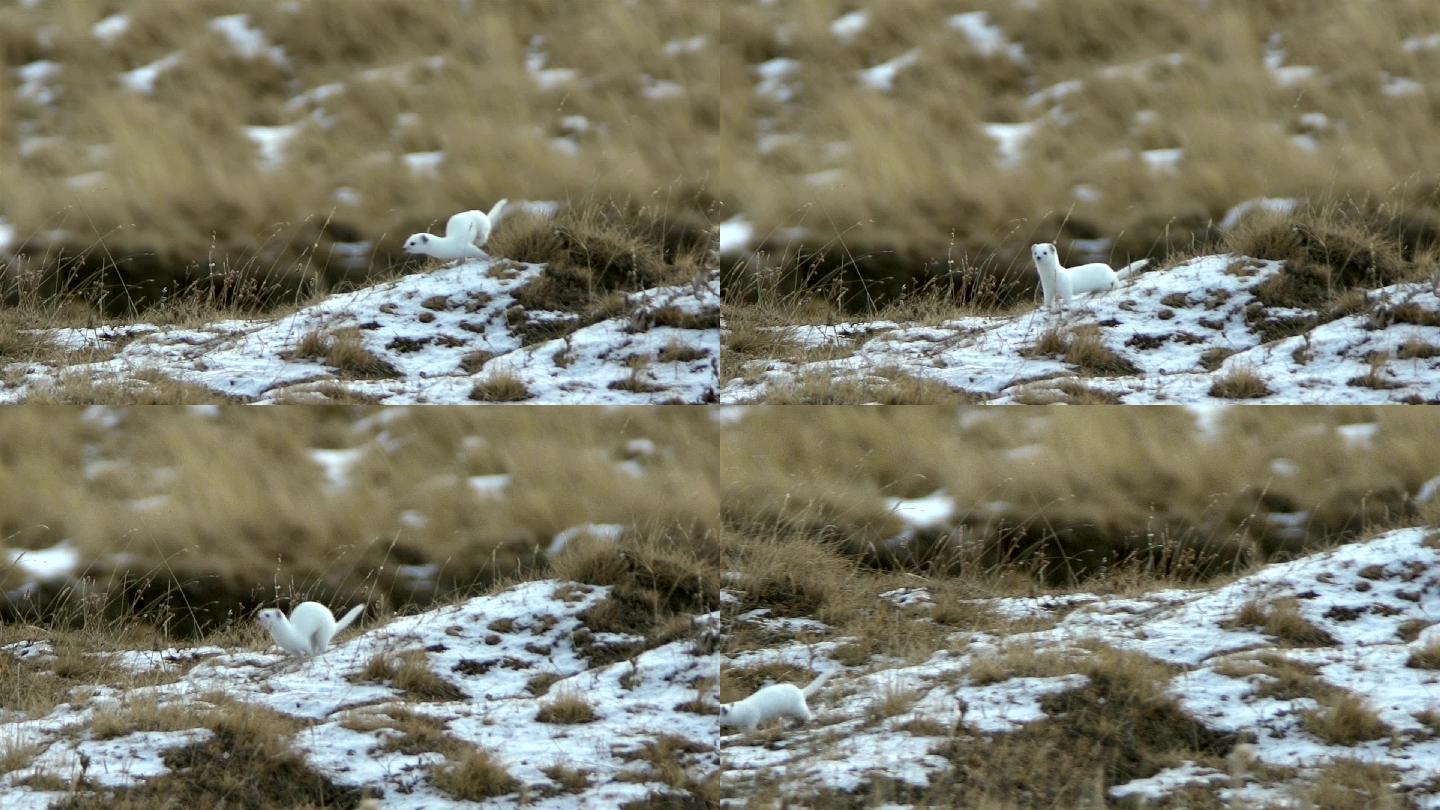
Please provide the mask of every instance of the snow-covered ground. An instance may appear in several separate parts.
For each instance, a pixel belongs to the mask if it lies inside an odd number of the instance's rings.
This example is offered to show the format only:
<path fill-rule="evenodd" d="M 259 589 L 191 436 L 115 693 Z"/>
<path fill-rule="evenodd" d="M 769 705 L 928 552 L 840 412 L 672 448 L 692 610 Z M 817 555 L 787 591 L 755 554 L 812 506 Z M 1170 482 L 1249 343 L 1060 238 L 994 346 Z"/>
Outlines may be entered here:
<path fill-rule="evenodd" d="M 1201 257 L 1171 268 L 1144 273 L 1115 290 L 1079 298 L 1069 313 L 1054 313 L 1039 308 L 1014 316 L 961 318 L 931 326 L 887 321 L 777 327 L 781 337 L 806 348 L 826 349 L 831 359 L 806 363 L 761 359 L 742 364 L 720 392 L 725 403 L 764 402 L 768 389 L 811 376 L 885 382 L 878 372 L 896 370 L 994 404 L 1066 398 L 1059 388 L 1083 373 L 1059 356 L 1038 356 L 1029 351 L 1049 329 L 1070 335 L 1078 328 L 1095 328 L 1103 345 L 1135 368 L 1135 373 L 1083 377 L 1087 388 L 1127 404 L 1225 402 L 1209 393 L 1217 380 L 1246 369 L 1263 380 L 1270 394 L 1246 402 L 1312 404 L 1440 401 L 1440 357 L 1400 358 L 1399 351 L 1408 340 L 1440 347 L 1440 327 L 1417 324 L 1414 320 L 1440 322 L 1440 299 L 1429 282 L 1401 284 L 1369 291 L 1369 305 L 1357 313 L 1314 326 L 1295 336 L 1264 343 L 1266 325 L 1317 316 L 1313 311 L 1261 306 L 1253 289 L 1281 270 L 1281 263 L 1228 255 Z M 1373 322 L 1372 312 L 1423 312 L 1423 317 L 1397 318 L 1385 325 Z M 1201 362 L 1223 352 L 1231 353 L 1209 371 Z M 1389 357 L 1372 376 L 1372 360 L 1379 355 Z"/>
<path fill-rule="evenodd" d="M 68 793 L 26 783 L 41 773 L 67 784 L 78 774 L 105 788 L 123 788 L 166 773 L 163 752 L 210 738 L 209 729 L 135 732 L 101 740 L 87 730 L 98 714 L 149 701 L 201 717 L 219 695 L 243 705 L 270 710 L 306 724 L 293 743 L 305 764 L 336 784 L 378 794 L 385 808 L 475 807 L 441 792 L 427 775 L 430 766 L 446 762 L 442 753 L 385 745 L 401 735 L 388 712 L 417 713 L 440 723 L 453 739 L 488 750 L 520 787 L 484 804 L 488 807 L 617 807 L 626 802 L 680 794 L 640 755 L 647 745 L 672 737 L 689 743 L 689 752 L 675 753 L 679 766 L 698 783 L 718 768 L 717 714 L 703 709 L 714 697 L 697 692 L 696 684 L 715 684 L 719 660 L 690 638 L 673 641 L 610 665 L 592 665 L 575 644 L 583 613 L 608 597 L 608 588 L 545 580 L 523 583 L 496 594 L 388 622 L 342 640 L 324 656 L 297 664 L 272 649 L 262 652 L 208 648 L 123 653 L 115 661 L 136 671 L 169 670 L 199 660 L 174 682 L 120 690 L 103 684 L 81 689 L 74 700 L 30 721 L 0 714 L 0 735 L 9 750 L 37 747 L 33 762 L 0 776 L 6 808 L 43 808 L 68 797 Z M 430 672 L 455 686 L 463 697 L 414 699 L 392 685 L 360 677 L 368 662 L 377 657 L 392 661 L 408 651 L 419 652 Z M 539 708 L 565 694 L 583 697 L 597 717 L 589 723 L 565 724 L 537 721 Z M 46 641 L 10 644 L 4 652 L 41 666 L 54 656 Z M 572 793 L 542 772 L 557 764 L 588 775 L 588 785 Z M 640 637 L 596 632 L 589 641 L 602 647 L 640 641 Z M 530 691 L 541 677 L 552 682 L 537 695 Z M 695 618 L 698 626 L 714 624 L 712 615 Z"/>
<path fill-rule="evenodd" d="M 719 313 L 718 273 L 699 284 L 656 288 L 630 294 L 631 312 L 576 329 L 565 337 L 523 345 L 523 330 L 576 318 L 570 313 L 518 309 L 514 293 L 543 273 L 543 265 L 484 259 L 408 276 L 353 292 L 338 294 L 284 317 L 209 324 L 200 328 L 175 328 L 141 324 L 113 327 L 53 329 L 43 332 L 74 356 L 105 358 L 71 365 L 30 364 L 7 368 L 9 385 L 0 398 L 14 402 L 74 374 L 100 382 L 123 382 L 143 387 L 155 373 L 249 403 L 323 396 L 337 385 L 346 392 L 384 404 L 454 404 L 468 402 L 474 385 L 500 373 L 517 378 L 530 394 L 525 403 L 610 404 L 698 403 L 713 400 L 718 376 L 719 334 L 717 329 L 681 328 L 654 322 L 656 313 L 693 316 Z M 365 349 L 392 370 L 372 379 L 353 379 L 316 357 L 294 357 L 294 349 L 312 331 L 326 336 L 349 330 L 356 332 Z M 691 348 L 692 359 L 678 360 L 660 357 L 666 346 Z M 488 356 L 480 366 L 476 353 Z"/>
<path fill-rule="evenodd" d="M 1045 629 L 1006 634 L 952 632 L 941 650 L 917 665 L 880 657 L 850 668 L 834 661 L 835 651 L 848 641 L 816 619 L 773 617 L 761 610 L 737 616 L 737 624 L 762 629 L 772 645 L 729 656 L 725 668 L 785 664 L 816 671 L 839 670 L 810 702 L 816 717 L 808 727 L 725 736 L 723 785 L 727 801 L 739 808 L 755 786 L 778 778 L 795 799 L 826 791 L 854 792 L 881 777 L 924 788 L 950 767 L 938 753 L 952 727 L 962 736 L 1001 735 L 1047 717 L 1040 702 L 1045 696 L 1085 686 L 1089 678 L 1079 673 L 973 681 L 970 668 L 1018 645 L 1075 657 L 1077 672 L 1096 643 L 1149 657 L 1174 669 L 1166 689 L 1186 715 L 1215 732 L 1253 738 L 1251 762 L 1294 769 L 1291 781 L 1254 765 L 1223 774 L 1214 764 L 1188 763 L 1109 788 L 1111 800 L 1136 795 L 1155 798 L 1183 785 L 1210 785 L 1222 801 L 1297 808 L 1295 787 L 1328 763 L 1348 759 L 1391 767 L 1417 807 L 1440 807 L 1440 744 L 1433 723 L 1440 696 L 1440 670 L 1406 665 L 1416 651 L 1440 648 L 1440 532 L 1409 527 L 1288 563 L 1274 564 L 1222 587 L 1154 592 L 1132 598 L 1078 594 L 1057 598 L 1009 598 L 976 602 L 1004 616 L 1039 621 Z M 1294 663 L 1314 674 L 1317 689 L 1351 694 L 1377 715 L 1389 730 L 1374 740 L 1345 745 L 1324 741 L 1305 729 L 1304 714 L 1318 705 L 1316 698 L 1267 692 L 1276 660 Z M 1292 599 L 1301 617 L 1329 637 L 1313 646 L 1295 646 L 1233 621 L 1246 604 L 1270 605 Z M 882 596 L 921 623 L 934 604 L 927 588 L 906 588 Z M 896 693 L 912 698 L 906 710 L 876 720 L 876 705 Z"/>

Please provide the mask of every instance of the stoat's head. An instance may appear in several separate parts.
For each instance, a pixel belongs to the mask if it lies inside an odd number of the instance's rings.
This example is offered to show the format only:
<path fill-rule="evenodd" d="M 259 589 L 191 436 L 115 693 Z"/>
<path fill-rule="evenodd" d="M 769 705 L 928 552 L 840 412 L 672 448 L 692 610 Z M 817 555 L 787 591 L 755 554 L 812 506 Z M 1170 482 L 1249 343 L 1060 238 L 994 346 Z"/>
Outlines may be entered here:
<path fill-rule="evenodd" d="M 1056 255 L 1056 249 L 1054 245 L 1050 243 L 1038 243 L 1032 246 L 1032 258 L 1037 262 L 1044 261 Z"/>
<path fill-rule="evenodd" d="M 731 707 L 728 705 L 722 705 L 720 709 L 720 723 L 723 725 L 728 725 L 731 717 Z"/>
<path fill-rule="evenodd" d="M 275 625 L 281 623 L 285 620 L 284 614 L 278 609 L 274 608 L 267 608 L 258 611 L 256 615 L 257 619 L 262 625 L 269 626 Z"/>
<path fill-rule="evenodd" d="M 431 236 L 426 233 L 417 233 L 409 237 L 405 242 L 403 246 L 403 252 L 410 254 L 426 254 L 428 246 Z"/>

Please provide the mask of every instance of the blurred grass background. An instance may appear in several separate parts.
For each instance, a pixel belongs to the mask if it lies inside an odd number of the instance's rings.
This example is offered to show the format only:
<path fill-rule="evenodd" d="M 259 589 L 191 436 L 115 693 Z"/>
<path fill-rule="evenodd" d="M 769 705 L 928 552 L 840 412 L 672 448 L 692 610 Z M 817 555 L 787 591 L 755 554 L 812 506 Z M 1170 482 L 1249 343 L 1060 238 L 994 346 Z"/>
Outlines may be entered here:
<path fill-rule="evenodd" d="M 260 605 L 305 598 L 342 605 L 365 599 L 377 608 L 398 609 L 448 599 L 509 579 L 547 575 L 557 555 L 573 553 L 566 570 L 604 584 L 639 559 L 712 554 L 719 513 L 716 427 L 705 410 L 677 407 L 619 409 L 355 408 L 305 407 L 262 408 L 14 408 L 0 413 L 0 614 L 10 621 L 42 621 L 67 605 L 133 616 L 183 633 L 227 623 Z M 73 571 L 55 578 L 38 577 L 28 566 L 46 553 L 74 556 Z"/>
<path fill-rule="evenodd" d="M 770 317 L 822 322 L 935 293 L 952 309 L 968 304 L 986 312 L 1028 301 L 1036 283 L 1027 251 L 1032 242 L 1056 241 L 1066 262 L 1168 257 L 1212 248 L 1222 236 L 1217 226 L 1231 207 L 1256 197 L 1293 198 L 1318 211 L 1336 212 L 1414 253 L 1440 245 L 1440 143 L 1434 136 L 1440 72 L 1440 6 L 1427 0 L 1180 0 L 1158 4 L 1140 0 L 964 0 L 809 0 L 793 3 L 725 3 L 720 24 L 734 44 L 718 84 L 729 89 L 720 194 L 761 255 L 735 254 L 728 262 L 725 289 L 732 304 L 774 309 L 783 295 L 800 299 Z"/>
<path fill-rule="evenodd" d="M 489 207 L 497 199 L 553 201 L 669 248 L 709 244 L 713 178 L 723 93 L 711 81 L 719 51 L 713 6 L 677 0 L 584 3 L 373 0 L 304 2 L 211 0 L 68 0 L 62 3 L 14 3 L 0 9 L 0 219 L 0 278 L 7 303 L 40 311 L 32 320 L 72 323 L 149 308 L 153 317 L 203 319 L 274 307 L 393 272 L 403 240 L 414 231 L 439 229 L 455 211 Z"/>
<path fill-rule="evenodd" d="M 741 409 L 722 435 L 723 508 L 727 547 L 746 560 L 783 558 L 789 561 L 763 576 L 802 580 L 832 569 L 838 579 L 912 572 L 962 584 L 990 595 L 1053 588 L 1146 588 L 1206 581 L 1346 541 L 1374 528 L 1430 523 L 1440 517 L 1440 441 L 1434 408 L 1252 407 L 1195 410 L 1180 407 L 1072 408 L 834 407 L 758 407 Z M 927 526 L 907 526 L 898 501 L 930 497 L 949 498 L 954 513 Z M 791 571 L 797 558 L 811 558 L 804 571 Z"/>

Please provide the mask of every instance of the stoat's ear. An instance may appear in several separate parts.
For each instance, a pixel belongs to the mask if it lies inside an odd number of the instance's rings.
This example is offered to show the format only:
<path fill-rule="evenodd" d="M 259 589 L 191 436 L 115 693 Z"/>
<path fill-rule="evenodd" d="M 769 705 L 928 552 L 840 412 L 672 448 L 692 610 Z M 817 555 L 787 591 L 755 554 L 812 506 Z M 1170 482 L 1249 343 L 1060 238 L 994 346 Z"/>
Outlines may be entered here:
<path fill-rule="evenodd" d="M 428 243 L 429 239 L 428 233 L 427 235 L 422 235 L 420 238 L 421 242 L 426 243 Z"/>

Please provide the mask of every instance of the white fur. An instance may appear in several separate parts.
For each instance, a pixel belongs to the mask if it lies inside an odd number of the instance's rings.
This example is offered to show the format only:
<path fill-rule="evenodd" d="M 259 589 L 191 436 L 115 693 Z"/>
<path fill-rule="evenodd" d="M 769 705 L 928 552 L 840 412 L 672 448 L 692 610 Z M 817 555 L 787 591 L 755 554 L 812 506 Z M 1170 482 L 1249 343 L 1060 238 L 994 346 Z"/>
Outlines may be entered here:
<path fill-rule="evenodd" d="M 736 727 L 745 732 L 753 731 L 760 725 L 778 717 L 792 717 L 806 724 L 812 717 L 805 698 L 811 695 L 833 674 L 833 670 L 821 675 L 803 689 L 791 684 L 774 684 L 763 687 L 744 699 L 721 707 L 720 722 L 722 726 Z"/>
<path fill-rule="evenodd" d="M 364 605 L 356 605 L 337 623 L 331 611 L 325 606 L 313 601 L 306 601 L 296 606 L 288 619 L 279 609 L 267 608 L 258 612 L 257 619 L 270 633 L 277 645 L 291 654 L 307 656 L 316 656 L 325 652 L 332 638 L 351 624 L 363 609 Z"/>
<path fill-rule="evenodd" d="M 457 213 L 448 220 L 444 238 L 425 233 L 418 233 L 410 236 L 403 245 L 404 252 L 415 255 L 426 255 L 443 260 L 458 260 L 488 257 L 480 248 L 487 242 L 492 230 L 498 222 L 508 200 L 500 199 L 488 213 L 474 210 Z"/>
<path fill-rule="evenodd" d="M 1148 260 L 1137 261 L 1117 272 L 1104 263 L 1092 263 L 1064 269 L 1059 263 L 1057 247 L 1050 243 L 1039 243 L 1032 246 L 1032 255 L 1041 283 L 1045 307 L 1054 308 L 1057 302 L 1067 308 L 1077 294 L 1114 289 L 1121 281 L 1130 277 L 1148 264 Z"/>

